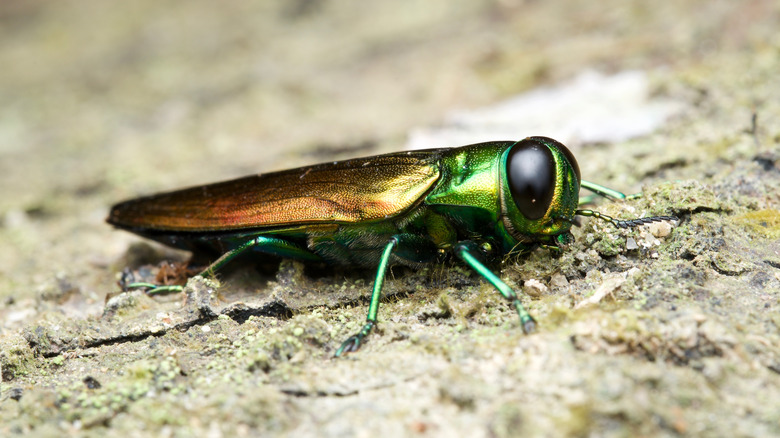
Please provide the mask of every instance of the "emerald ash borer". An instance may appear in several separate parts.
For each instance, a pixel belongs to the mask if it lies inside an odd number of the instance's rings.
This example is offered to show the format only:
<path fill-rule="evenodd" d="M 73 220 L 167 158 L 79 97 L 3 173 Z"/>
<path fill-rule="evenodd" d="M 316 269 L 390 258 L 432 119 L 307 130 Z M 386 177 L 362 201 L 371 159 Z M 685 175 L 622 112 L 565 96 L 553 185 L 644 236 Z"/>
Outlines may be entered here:
<path fill-rule="evenodd" d="M 515 142 L 490 142 L 458 147 L 403 152 L 322 164 L 258 175 L 134 199 L 114 205 L 107 220 L 112 225 L 176 248 L 194 251 L 207 251 L 222 255 L 198 275 L 211 275 L 241 252 L 252 251 L 284 257 L 338 264 L 377 267 L 366 324 L 340 346 L 335 355 L 356 351 L 376 325 L 382 286 L 388 266 L 395 264 L 417 267 L 454 257 L 468 265 L 498 290 L 516 309 L 524 332 L 534 332 L 536 324 L 513 290 L 484 264 L 501 260 L 505 255 L 528 251 L 538 246 L 559 250 L 574 239 L 570 232 L 575 215 L 595 217 L 622 228 L 663 220 L 676 220 L 668 215 L 620 221 L 591 210 L 578 209 L 580 187 L 607 198 L 625 199 L 625 194 L 582 180 L 576 159 L 564 145 L 547 137 L 531 137 Z M 136 282 L 127 287 L 150 287 L 152 291 L 181 290 L 182 286 L 158 286 Z"/>

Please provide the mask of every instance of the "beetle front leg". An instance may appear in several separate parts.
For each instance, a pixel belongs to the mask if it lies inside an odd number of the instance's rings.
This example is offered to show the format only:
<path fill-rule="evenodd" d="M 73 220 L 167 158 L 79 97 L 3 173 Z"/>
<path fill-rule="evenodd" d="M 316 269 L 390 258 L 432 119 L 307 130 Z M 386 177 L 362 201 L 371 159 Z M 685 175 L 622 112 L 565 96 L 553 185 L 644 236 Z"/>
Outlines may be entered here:
<path fill-rule="evenodd" d="M 536 323 L 534 319 L 521 303 L 514 290 L 505 283 L 473 255 L 479 251 L 476 243 L 472 241 L 462 241 L 455 248 L 455 254 L 498 290 L 503 297 L 512 302 L 518 314 L 524 333 L 528 334 L 536 331 Z"/>
<path fill-rule="evenodd" d="M 579 183 L 581 187 L 593 192 L 593 194 L 579 197 L 579 205 L 583 205 L 593 203 L 596 197 L 599 196 L 613 200 L 628 200 L 637 199 L 642 197 L 641 193 L 627 195 L 623 193 L 605 186 L 595 183 L 583 180 Z"/>

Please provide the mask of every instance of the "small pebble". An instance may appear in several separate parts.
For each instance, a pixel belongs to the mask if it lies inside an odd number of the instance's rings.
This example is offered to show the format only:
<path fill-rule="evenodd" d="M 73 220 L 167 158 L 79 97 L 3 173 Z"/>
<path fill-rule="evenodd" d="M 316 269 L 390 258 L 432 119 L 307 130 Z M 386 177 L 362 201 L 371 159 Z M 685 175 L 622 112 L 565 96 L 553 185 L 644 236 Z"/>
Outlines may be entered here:
<path fill-rule="evenodd" d="M 561 273 L 555 273 L 557 274 L 553 274 L 550 281 L 550 285 L 557 288 L 564 287 L 568 286 L 569 283 L 566 277 L 566 276 Z"/>
<path fill-rule="evenodd" d="M 672 227 L 671 223 L 665 222 L 654 222 L 648 226 L 651 233 L 657 238 L 666 237 L 671 233 Z"/>
<path fill-rule="evenodd" d="M 525 293 L 530 296 L 535 297 L 539 297 L 544 293 L 548 291 L 548 287 L 542 283 L 538 280 L 534 279 L 530 279 L 524 283 L 523 288 Z"/>
<path fill-rule="evenodd" d="M 639 248 L 639 247 L 635 239 L 631 237 L 628 237 L 626 241 L 626 249 L 629 250 L 634 250 Z"/>

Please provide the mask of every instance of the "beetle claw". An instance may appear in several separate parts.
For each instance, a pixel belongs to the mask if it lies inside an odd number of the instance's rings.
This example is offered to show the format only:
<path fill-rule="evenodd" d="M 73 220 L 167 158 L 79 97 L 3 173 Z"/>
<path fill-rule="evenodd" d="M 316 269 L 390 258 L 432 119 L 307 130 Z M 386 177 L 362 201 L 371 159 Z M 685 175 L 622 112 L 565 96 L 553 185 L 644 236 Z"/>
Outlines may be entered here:
<path fill-rule="evenodd" d="M 350 337 L 342 343 L 340 347 L 333 356 L 336 357 L 340 357 L 344 353 L 352 353 L 358 351 L 362 342 L 362 336 L 359 334 Z"/>
<path fill-rule="evenodd" d="M 536 332 L 537 325 L 535 321 L 532 319 L 524 322 L 522 326 L 523 332 L 526 334 L 531 334 L 535 332 Z"/>
<path fill-rule="evenodd" d="M 374 328 L 375 324 L 373 321 L 369 321 L 362 327 L 361 331 L 345 340 L 337 351 L 334 355 L 334 357 L 340 357 L 344 353 L 350 353 L 358 351 L 363 342 L 363 340 L 371 331 Z"/>

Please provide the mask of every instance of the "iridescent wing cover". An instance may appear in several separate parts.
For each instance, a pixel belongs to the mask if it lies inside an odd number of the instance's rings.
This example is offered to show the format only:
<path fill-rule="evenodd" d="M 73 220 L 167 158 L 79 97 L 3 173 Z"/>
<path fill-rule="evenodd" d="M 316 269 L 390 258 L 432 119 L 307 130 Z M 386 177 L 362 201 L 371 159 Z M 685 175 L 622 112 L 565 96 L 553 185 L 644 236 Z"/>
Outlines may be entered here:
<path fill-rule="evenodd" d="M 442 149 L 397 153 L 324 164 L 277 172 L 250 176 L 234 180 L 135 199 L 114 205 L 107 221 L 117 227 L 139 231 L 204 232 L 326 223 L 354 223 L 393 217 L 418 204 L 439 178 L 440 172 L 438 162 Z"/>

